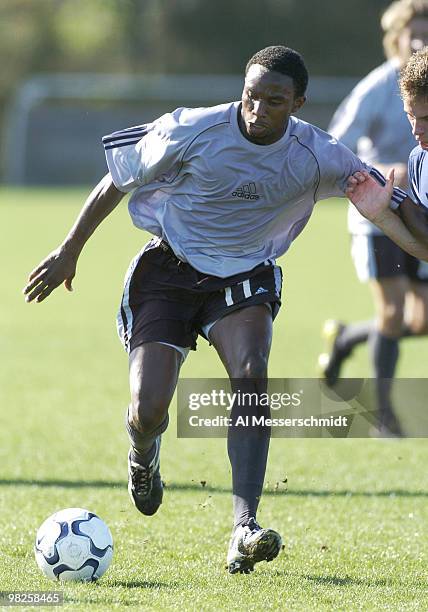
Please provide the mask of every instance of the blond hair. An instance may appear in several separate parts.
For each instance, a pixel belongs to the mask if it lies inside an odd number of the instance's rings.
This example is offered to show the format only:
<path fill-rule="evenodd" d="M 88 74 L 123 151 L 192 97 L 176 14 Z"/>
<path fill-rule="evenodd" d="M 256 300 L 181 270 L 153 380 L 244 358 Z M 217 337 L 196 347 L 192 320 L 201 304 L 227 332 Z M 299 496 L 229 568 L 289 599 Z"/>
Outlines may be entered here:
<path fill-rule="evenodd" d="M 420 97 L 428 99 L 428 45 L 419 51 L 413 54 L 404 67 L 401 72 L 399 81 L 400 91 L 403 100 L 413 100 Z"/>
<path fill-rule="evenodd" d="M 388 59 L 398 56 L 399 52 L 398 42 L 400 34 L 403 30 L 410 22 L 413 18 L 428 18 L 428 0 L 395 0 L 386 10 L 383 14 L 381 20 L 381 26 L 384 32 L 383 45 L 385 54 Z"/>

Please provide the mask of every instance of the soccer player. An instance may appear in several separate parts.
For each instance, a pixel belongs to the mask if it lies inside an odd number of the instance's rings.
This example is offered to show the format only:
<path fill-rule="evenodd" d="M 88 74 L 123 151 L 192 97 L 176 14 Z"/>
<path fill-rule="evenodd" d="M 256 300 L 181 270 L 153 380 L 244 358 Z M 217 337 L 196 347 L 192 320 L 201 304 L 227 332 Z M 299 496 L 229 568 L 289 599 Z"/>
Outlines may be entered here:
<path fill-rule="evenodd" d="M 411 152 L 408 163 L 409 190 L 413 200 L 419 208 L 420 214 L 410 222 L 406 219 L 406 223 L 413 232 L 421 237 L 428 235 L 428 225 L 426 213 L 428 209 L 428 159 L 427 155 L 428 147 L 428 45 L 412 55 L 402 70 L 399 80 L 400 91 L 405 111 L 411 127 L 412 133 L 418 144 Z M 347 194 L 353 203 L 360 206 L 363 198 L 365 199 L 365 205 L 373 211 L 376 207 L 378 214 L 381 208 L 388 209 L 391 195 L 391 186 L 380 188 L 378 184 L 374 183 L 366 172 L 358 172 L 348 179 L 348 185 Z M 405 204 L 400 212 L 405 217 Z"/>
<path fill-rule="evenodd" d="M 348 216 L 348 227 L 352 237 L 351 252 L 359 281 L 369 283 L 376 313 L 376 319 L 346 324 L 335 320 L 326 321 L 322 332 L 328 343 L 328 351 L 319 357 L 319 368 L 330 387 L 336 383 L 344 361 L 360 343 L 368 341 L 376 389 L 376 401 L 378 409 L 378 424 L 373 433 L 385 437 L 399 437 L 404 434 L 394 411 L 391 399 L 391 380 L 394 376 L 399 356 L 399 340 L 405 336 L 424 336 L 428 330 L 428 265 L 405 252 L 351 205 Z M 356 153 L 364 161 L 386 174 L 390 168 L 395 167 L 396 184 L 407 189 L 407 162 L 414 140 L 399 95 L 398 81 L 399 71 L 413 52 L 421 48 L 428 40 L 428 0 L 398 0 L 384 12 L 381 22 L 384 33 L 384 49 L 388 60 L 362 80 L 339 107 L 334 116 L 328 131 Z"/>
<path fill-rule="evenodd" d="M 274 260 L 285 252 L 307 223 L 317 200 L 344 195 L 349 175 L 367 169 L 382 186 L 386 182 L 378 171 L 363 164 L 354 154 L 323 131 L 292 116 L 304 104 L 308 75 L 301 55 L 285 46 L 272 46 L 255 53 L 246 66 L 242 100 L 208 108 L 179 108 L 151 123 L 113 133 L 103 139 L 109 172 L 93 190 L 64 242 L 31 272 L 25 291 L 27 301 L 43 301 L 62 282 L 70 290 L 80 252 L 95 229 L 130 191 L 129 209 L 133 223 L 155 235 L 132 262 L 127 273 L 118 319 L 119 334 L 129 355 L 131 400 L 125 419 L 131 445 L 129 456 L 129 493 L 137 509 L 147 516 L 156 513 L 162 501 L 163 492 L 160 471 L 160 439 L 168 424 L 168 411 L 183 360 L 195 348 L 198 334 L 209 340 L 219 355 L 230 378 L 233 391 L 261 394 L 267 391 L 267 368 L 272 336 L 272 323 L 281 305 L 281 271 Z M 255 518 L 264 480 L 270 436 L 269 427 L 229 427 L 228 431 L 228 450 L 232 471 L 234 522 L 227 560 L 230 573 L 249 573 L 260 560 L 273 560 L 281 549 L 281 537 L 274 529 L 261 529 Z M 371 215 L 392 237 L 419 256 L 428 257 L 428 245 L 415 240 L 395 211 L 382 209 L 382 216 Z M 231 412 L 232 422 L 249 413 L 262 415 L 269 410 L 260 405 L 242 406 L 236 401 Z M 407 194 L 394 188 L 390 199 L 391 209 L 399 208 Z"/>
<path fill-rule="evenodd" d="M 404 109 L 411 125 L 413 134 L 418 144 L 411 152 L 408 165 L 409 188 L 413 201 L 428 209 L 428 160 L 427 156 L 428 146 L 428 48 L 427 46 L 411 57 L 402 71 L 400 78 L 400 90 L 404 105 Z"/>

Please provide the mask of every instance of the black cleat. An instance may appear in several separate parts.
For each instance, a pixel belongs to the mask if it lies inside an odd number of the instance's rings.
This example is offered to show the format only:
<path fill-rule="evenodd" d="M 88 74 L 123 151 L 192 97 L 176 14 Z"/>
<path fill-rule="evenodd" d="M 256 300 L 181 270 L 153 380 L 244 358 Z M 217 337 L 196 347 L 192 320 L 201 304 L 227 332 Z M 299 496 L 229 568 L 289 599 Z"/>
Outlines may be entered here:
<path fill-rule="evenodd" d="M 247 574 L 253 571 L 255 563 L 265 560 L 269 562 L 273 560 L 281 550 L 282 544 L 281 536 L 275 531 L 271 529 L 264 529 L 260 527 L 254 518 L 250 518 L 247 524 L 237 527 L 231 539 L 227 559 L 227 565 L 229 573 L 234 574 L 238 573 Z"/>
<path fill-rule="evenodd" d="M 327 386 L 332 387 L 336 384 L 340 375 L 340 371 L 344 360 L 350 355 L 350 350 L 344 351 L 338 349 L 338 342 L 346 326 L 338 321 L 330 319 L 325 322 L 322 331 L 322 337 L 326 340 L 328 347 L 327 352 L 321 354 L 318 359 L 318 365 L 319 375 L 324 379 Z"/>
<path fill-rule="evenodd" d="M 162 502 L 163 494 L 163 486 L 160 474 L 160 435 L 156 440 L 156 450 L 155 455 L 149 465 L 145 466 L 131 460 L 131 450 L 128 456 L 128 489 L 131 499 L 138 510 L 143 514 L 149 516 L 155 514 Z"/>
<path fill-rule="evenodd" d="M 400 423 L 395 414 L 391 414 L 381 418 L 379 423 L 371 428 L 369 433 L 370 437 L 377 438 L 389 439 L 400 438 L 405 438 L 406 436 L 401 427 Z"/>

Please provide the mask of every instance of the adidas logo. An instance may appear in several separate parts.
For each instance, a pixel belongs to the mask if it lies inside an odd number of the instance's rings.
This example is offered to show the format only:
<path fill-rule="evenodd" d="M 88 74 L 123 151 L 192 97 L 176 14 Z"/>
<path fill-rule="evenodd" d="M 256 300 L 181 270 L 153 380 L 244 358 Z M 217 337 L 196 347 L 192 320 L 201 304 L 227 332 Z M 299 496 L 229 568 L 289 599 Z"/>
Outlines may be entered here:
<path fill-rule="evenodd" d="M 232 197 L 236 197 L 249 200 L 257 200 L 261 197 L 256 193 L 256 186 L 254 182 L 250 182 L 249 184 L 245 184 L 237 189 L 232 193 Z"/>
<path fill-rule="evenodd" d="M 268 290 L 262 287 L 260 287 L 256 290 L 255 295 L 265 293 L 269 292 L 268 291 Z"/>

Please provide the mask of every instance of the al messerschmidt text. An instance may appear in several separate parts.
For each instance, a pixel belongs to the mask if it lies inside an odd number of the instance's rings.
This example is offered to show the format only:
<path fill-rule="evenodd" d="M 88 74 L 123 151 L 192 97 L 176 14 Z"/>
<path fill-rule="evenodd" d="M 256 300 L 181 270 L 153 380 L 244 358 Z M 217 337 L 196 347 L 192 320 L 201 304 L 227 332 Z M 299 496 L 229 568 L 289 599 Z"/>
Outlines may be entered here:
<path fill-rule="evenodd" d="M 259 416 L 253 415 L 239 416 L 234 423 L 231 417 L 221 416 L 216 416 L 212 418 L 202 417 L 192 414 L 189 418 L 189 425 L 193 427 L 217 427 L 242 426 L 246 427 L 251 426 L 284 427 L 347 427 L 348 423 L 348 417 L 342 415 L 338 416 L 318 417 L 313 416 L 307 417 L 281 418 L 268 418 L 263 415 Z"/>

